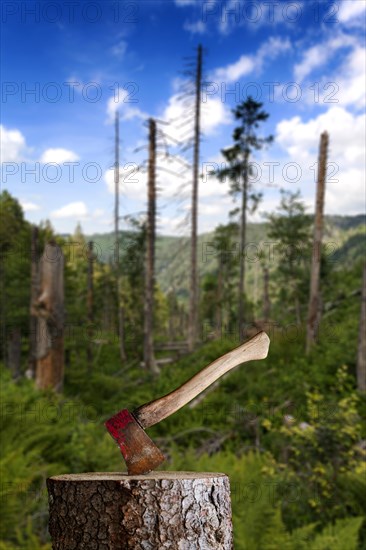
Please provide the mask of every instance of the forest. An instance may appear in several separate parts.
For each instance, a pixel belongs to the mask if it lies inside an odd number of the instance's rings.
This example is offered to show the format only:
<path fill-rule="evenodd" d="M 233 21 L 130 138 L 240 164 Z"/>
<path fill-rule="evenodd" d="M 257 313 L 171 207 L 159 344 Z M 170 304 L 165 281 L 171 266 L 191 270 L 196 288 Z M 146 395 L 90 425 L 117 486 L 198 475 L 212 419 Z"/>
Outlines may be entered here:
<path fill-rule="evenodd" d="M 144 218 L 126 217 L 123 231 L 120 227 L 119 194 L 120 178 L 118 111 L 115 118 L 115 202 L 113 233 L 86 235 L 78 223 L 73 234 L 58 234 L 48 220 L 37 225 L 28 222 L 17 198 L 4 189 L 1 194 L 1 420 L 2 442 L 1 473 L 1 550 L 50 550 L 46 478 L 63 473 L 122 471 L 125 464 L 102 423 L 124 405 L 131 410 L 171 391 L 211 362 L 264 329 L 271 339 L 269 358 L 236 368 L 183 408 L 148 431 L 167 458 L 161 469 L 226 473 L 230 477 L 235 550 L 358 550 L 366 548 L 366 425 L 366 271 L 364 258 L 365 216 L 325 216 L 328 142 L 332 140 L 325 128 L 319 139 L 317 187 L 313 213 L 308 213 L 300 190 L 282 190 L 277 208 L 261 223 L 248 222 L 247 216 L 262 200 L 252 181 L 251 163 L 259 149 L 265 151 L 275 138 L 261 135 L 261 126 L 269 117 L 262 104 L 249 97 L 233 110 L 233 144 L 222 151 L 226 165 L 211 176 L 230 180 L 230 193 L 239 204 L 225 224 L 219 224 L 213 232 L 198 234 L 197 228 L 201 165 L 200 153 L 201 51 L 198 47 L 195 85 L 191 167 L 192 199 L 189 236 L 182 238 L 156 234 L 156 211 L 159 122 L 148 119 L 147 209 Z"/>

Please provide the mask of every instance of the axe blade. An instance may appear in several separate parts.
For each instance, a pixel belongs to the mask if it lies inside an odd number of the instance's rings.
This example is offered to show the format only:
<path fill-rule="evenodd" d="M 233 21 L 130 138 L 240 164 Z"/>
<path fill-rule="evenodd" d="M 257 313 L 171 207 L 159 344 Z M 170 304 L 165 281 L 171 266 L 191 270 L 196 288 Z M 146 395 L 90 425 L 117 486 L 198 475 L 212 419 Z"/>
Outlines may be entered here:
<path fill-rule="evenodd" d="M 125 460 L 129 475 L 140 475 L 148 473 L 162 463 L 165 459 L 164 455 L 149 437 L 133 415 L 126 408 L 104 422 L 107 429 L 118 445 Z"/>

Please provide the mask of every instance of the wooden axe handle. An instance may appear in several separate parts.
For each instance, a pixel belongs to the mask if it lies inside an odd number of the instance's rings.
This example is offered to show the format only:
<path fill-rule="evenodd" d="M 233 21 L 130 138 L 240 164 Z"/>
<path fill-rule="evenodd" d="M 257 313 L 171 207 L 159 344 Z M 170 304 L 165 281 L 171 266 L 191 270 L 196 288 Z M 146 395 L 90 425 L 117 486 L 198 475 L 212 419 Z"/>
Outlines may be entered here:
<path fill-rule="evenodd" d="M 235 367 L 247 361 L 263 359 L 267 357 L 270 340 L 266 333 L 262 331 L 245 343 L 217 359 L 174 391 L 158 399 L 145 404 L 133 411 L 133 414 L 143 428 L 147 428 L 159 422 L 174 413 L 189 402 L 208 387 L 220 377 Z"/>

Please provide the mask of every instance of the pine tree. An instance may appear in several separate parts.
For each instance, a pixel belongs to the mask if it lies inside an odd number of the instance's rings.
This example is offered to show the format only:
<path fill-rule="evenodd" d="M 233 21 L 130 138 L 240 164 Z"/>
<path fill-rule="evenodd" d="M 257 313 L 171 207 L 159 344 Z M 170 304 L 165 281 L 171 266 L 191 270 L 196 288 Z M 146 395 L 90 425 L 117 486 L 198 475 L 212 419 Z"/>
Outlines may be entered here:
<path fill-rule="evenodd" d="M 247 211 L 250 203 L 253 211 L 262 197 L 260 193 L 255 193 L 250 182 L 251 168 L 250 158 L 254 152 L 260 150 L 273 141 L 273 136 L 259 137 L 257 133 L 259 126 L 268 119 L 269 114 L 262 110 L 263 104 L 254 100 L 249 96 L 247 100 L 238 105 L 233 111 L 234 117 L 241 124 L 233 130 L 233 145 L 221 151 L 227 163 L 228 166 L 217 171 L 216 174 L 222 182 L 227 176 L 231 183 L 230 193 L 235 197 L 241 195 L 239 249 L 240 253 L 238 291 L 238 325 L 240 339 L 243 335 L 243 326 L 245 319 L 244 303 L 245 283 L 245 261 L 244 254 L 246 239 Z"/>
<path fill-rule="evenodd" d="M 274 254 L 277 261 L 277 273 L 279 292 L 283 304 L 293 305 L 297 324 L 301 325 L 302 317 L 301 308 L 307 297 L 308 273 L 308 258 L 310 254 L 311 239 L 310 232 L 311 220 L 305 211 L 305 206 L 300 197 L 300 191 L 294 193 L 281 190 L 282 198 L 277 212 L 266 216 L 269 223 L 268 236 L 275 244 Z"/>

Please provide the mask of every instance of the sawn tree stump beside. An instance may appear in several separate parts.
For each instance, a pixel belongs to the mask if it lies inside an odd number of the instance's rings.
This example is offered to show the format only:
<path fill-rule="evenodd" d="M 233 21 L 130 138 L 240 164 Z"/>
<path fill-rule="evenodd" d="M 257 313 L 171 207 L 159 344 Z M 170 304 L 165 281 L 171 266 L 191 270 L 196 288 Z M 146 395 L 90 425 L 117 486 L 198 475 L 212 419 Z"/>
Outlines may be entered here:
<path fill-rule="evenodd" d="M 129 476 L 124 473 L 92 473 L 61 475 L 52 477 L 47 480 L 50 513 L 49 528 L 52 540 L 53 550 L 158 550 L 165 549 L 188 550 L 229 550 L 233 549 L 232 534 L 232 521 L 229 478 L 222 473 L 168 472 L 161 471 L 139 476 Z"/>

